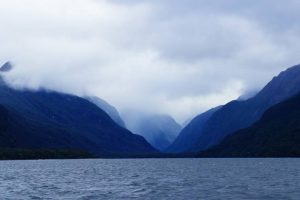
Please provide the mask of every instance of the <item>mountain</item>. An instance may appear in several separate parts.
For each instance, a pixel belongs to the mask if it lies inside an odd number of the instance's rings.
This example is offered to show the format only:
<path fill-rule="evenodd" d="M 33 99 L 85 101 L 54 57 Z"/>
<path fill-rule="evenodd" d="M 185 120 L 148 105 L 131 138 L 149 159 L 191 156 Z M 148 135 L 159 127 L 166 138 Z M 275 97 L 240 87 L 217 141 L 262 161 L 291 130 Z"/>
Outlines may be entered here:
<path fill-rule="evenodd" d="M 189 149 L 195 145 L 195 144 L 199 139 L 200 138 L 203 127 L 207 121 L 215 112 L 221 108 L 221 106 L 209 110 L 201 114 L 196 117 L 180 132 L 178 136 L 172 144 L 168 147 L 166 151 L 172 153 L 176 153 L 189 151 Z"/>
<path fill-rule="evenodd" d="M 202 130 L 195 130 L 195 134 L 199 134 L 200 135 L 199 139 L 195 142 L 195 145 L 190 148 L 189 151 L 194 152 L 204 150 L 217 144 L 228 135 L 240 129 L 248 127 L 261 118 L 262 114 L 269 108 L 274 105 L 296 94 L 300 91 L 300 64 L 290 68 L 285 71 L 281 72 L 278 76 L 273 78 L 260 92 L 253 97 L 244 101 L 240 100 L 236 100 L 229 103 L 225 105 L 211 116 L 203 126 Z"/>
<path fill-rule="evenodd" d="M 200 154 L 201 156 L 222 157 L 300 157 L 300 94 L 299 94 L 272 107 L 265 112 L 260 120 L 248 128 L 240 130 L 228 136 L 218 145 Z"/>
<path fill-rule="evenodd" d="M 125 124 L 116 108 L 114 107 L 104 100 L 100 98 L 95 96 L 90 96 L 92 97 L 84 97 L 88 100 L 96 105 L 104 111 L 119 125 L 124 128 L 126 128 Z"/>
<path fill-rule="evenodd" d="M 166 150 L 166 149 L 175 139 L 182 128 L 181 127 L 173 118 L 167 115 L 142 115 L 144 114 L 136 115 L 132 115 L 130 116 L 127 115 L 126 120 L 126 124 L 129 129 L 130 130 L 134 133 L 139 134 L 146 138 L 146 140 L 156 148 L 162 151 Z"/>
<path fill-rule="evenodd" d="M 12 66 L 10 62 L 7 62 L 0 67 L 0 72 L 7 72 L 11 70 L 12 68 Z"/>
<path fill-rule="evenodd" d="M 0 77 L 0 116 L 1 120 L 0 127 L 0 148 L 38 149 L 70 149 L 83 150 L 97 155 L 108 154 L 134 154 L 155 153 L 157 152 L 143 137 L 133 134 L 128 130 L 117 125 L 105 112 L 95 105 L 87 100 L 76 96 L 50 91 L 41 90 L 39 91 L 22 91 L 13 89 L 7 86 Z"/>

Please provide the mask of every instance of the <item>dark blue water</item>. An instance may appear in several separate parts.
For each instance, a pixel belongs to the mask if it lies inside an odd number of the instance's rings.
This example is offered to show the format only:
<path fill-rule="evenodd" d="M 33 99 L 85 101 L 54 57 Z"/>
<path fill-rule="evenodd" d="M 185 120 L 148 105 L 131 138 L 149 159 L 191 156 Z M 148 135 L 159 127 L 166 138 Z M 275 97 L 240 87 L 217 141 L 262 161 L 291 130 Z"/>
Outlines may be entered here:
<path fill-rule="evenodd" d="M 186 200 L 199 199 L 211 200 L 226 199 L 261 199 L 265 200 L 272 199 L 286 200 L 291 199 L 300 200 L 300 159 L 151 159 L 105 160 L 99 159 L 97 160 L 49 160 L 27 161 L 0 161 L 0 199 L 10 199 L 14 200 L 21 199 L 104 199 L 182 199 Z"/>

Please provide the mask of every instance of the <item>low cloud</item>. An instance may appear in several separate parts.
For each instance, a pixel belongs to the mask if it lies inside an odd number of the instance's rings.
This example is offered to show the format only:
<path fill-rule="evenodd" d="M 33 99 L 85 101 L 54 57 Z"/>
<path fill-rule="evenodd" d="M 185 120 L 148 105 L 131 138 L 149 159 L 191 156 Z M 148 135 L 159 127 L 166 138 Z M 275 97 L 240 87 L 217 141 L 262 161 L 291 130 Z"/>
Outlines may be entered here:
<path fill-rule="evenodd" d="M 11 60 L 16 68 L 5 77 L 14 87 L 45 88 L 81 95 L 96 95 L 107 100 L 123 112 L 134 110 L 145 112 L 167 113 L 182 121 L 210 108 L 237 98 L 245 92 L 259 89 L 276 74 L 282 70 L 299 62 L 300 43 L 299 34 L 300 5 L 298 1 L 288 0 L 283 2 L 266 0 L 255 2 L 246 0 L 242 2 L 237 0 L 195 1 L 165 0 L 159 1 L 147 0 L 131 1 L 121 0 L 23 0 L 1 0 L 0 5 L 0 22 L 2 30 L 0 34 L 0 62 Z"/>

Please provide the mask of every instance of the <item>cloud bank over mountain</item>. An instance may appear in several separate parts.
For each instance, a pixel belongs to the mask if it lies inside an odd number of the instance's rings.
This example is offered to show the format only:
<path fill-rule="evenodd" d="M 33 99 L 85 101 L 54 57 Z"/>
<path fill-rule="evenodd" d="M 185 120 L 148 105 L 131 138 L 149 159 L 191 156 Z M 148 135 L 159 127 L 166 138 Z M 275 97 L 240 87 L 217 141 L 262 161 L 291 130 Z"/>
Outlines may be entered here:
<path fill-rule="evenodd" d="M 5 78 L 15 87 L 27 87 L 35 89 L 42 87 L 80 95 L 97 95 L 114 105 L 122 112 L 134 109 L 144 112 L 168 113 L 181 122 L 209 108 L 222 104 L 239 97 L 243 93 L 261 88 L 272 76 L 287 67 L 299 63 L 300 41 L 298 35 L 300 27 L 300 4 L 298 0 L 277 1 L 265 0 L 257 2 L 246 0 L 242 2 L 237 0 L 194 1 L 168 0 L 157 1 L 149 0 L 106 0 L 26 0 L 22 1 L 12 0 L 1 0 L 0 5 L 0 22 L 2 30 L 0 34 L 0 63 L 10 60 L 16 66 Z"/>

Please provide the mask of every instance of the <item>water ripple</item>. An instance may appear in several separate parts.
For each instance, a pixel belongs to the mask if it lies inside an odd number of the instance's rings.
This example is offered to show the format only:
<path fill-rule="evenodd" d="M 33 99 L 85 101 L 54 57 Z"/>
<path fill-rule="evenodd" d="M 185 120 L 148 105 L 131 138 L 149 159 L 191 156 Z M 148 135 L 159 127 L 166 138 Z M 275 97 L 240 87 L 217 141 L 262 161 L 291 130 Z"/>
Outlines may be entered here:
<path fill-rule="evenodd" d="M 204 199 L 208 200 L 227 199 L 285 199 L 298 200 L 300 195 L 300 159 L 141 159 L 109 160 L 97 159 L 93 160 L 48 160 L 26 161 L 0 161 L 0 199 L 8 200 L 29 199 L 73 199 L 87 200 L 96 199 L 191 199 Z"/>

